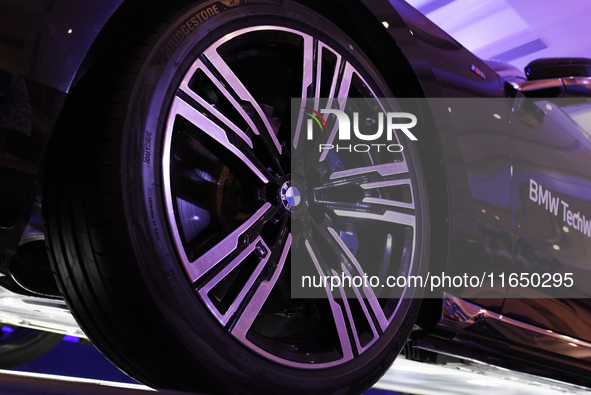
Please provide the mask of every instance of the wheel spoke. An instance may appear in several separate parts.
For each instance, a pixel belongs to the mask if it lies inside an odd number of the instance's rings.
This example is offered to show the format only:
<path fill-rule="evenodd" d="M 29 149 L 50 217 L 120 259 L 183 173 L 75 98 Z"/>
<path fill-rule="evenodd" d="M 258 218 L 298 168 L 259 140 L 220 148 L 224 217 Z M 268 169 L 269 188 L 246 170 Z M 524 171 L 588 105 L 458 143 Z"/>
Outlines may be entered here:
<path fill-rule="evenodd" d="M 410 226 L 414 228 L 416 225 L 416 219 L 414 215 L 404 213 L 390 210 L 387 210 L 382 213 L 371 213 L 364 211 L 349 209 L 335 209 L 334 212 L 337 216 L 343 217 L 363 219 L 389 222 L 402 225 Z"/>
<path fill-rule="evenodd" d="M 346 258 L 347 265 L 353 273 L 355 275 L 362 276 L 366 274 L 357 260 L 350 250 L 345 244 L 335 230 L 329 227 L 327 230 L 338 247 L 340 253 L 344 255 Z M 388 325 L 388 321 L 378 301 L 372 288 L 364 284 L 363 287 L 363 292 L 371 308 L 371 312 L 377 321 L 382 331 L 385 331 Z M 343 264 L 342 268 L 348 277 L 352 276 Z M 359 299 L 361 297 L 357 288 L 354 288 L 356 294 Z M 365 307 L 361 300 L 360 299 L 361 304 Z M 368 311 L 365 308 L 364 311 Z M 371 319 L 369 321 L 371 324 Z"/>
<path fill-rule="evenodd" d="M 243 250 L 212 279 L 198 291 L 200 295 L 213 315 L 225 326 L 241 304 L 242 304 L 248 292 L 252 287 L 255 281 L 262 271 L 270 257 L 269 248 L 261 237 L 259 236 Z M 215 303 L 214 299 L 216 295 L 209 296 L 221 282 L 238 269 L 239 265 L 244 264 L 248 257 L 255 257 L 256 261 L 251 272 L 247 271 L 248 278 L 244 284 L 238 284 L 232 283 L 221 291 L 223 296 L 217 296 L 219 303 Z M 219 304 L 230 294 L 229 306 Z M 221 247 L 219 244 L 215 248 Z"/>
<path fill-rule="evenodd" d="M 321 87 L 324 82 L 322 78 L 323 73 L 324 51 L 328 51 L 336 58 L 334 70 L 330 78 L 330 89 L 328 95 L 329 99 L 334 98 L 342 56 L 334 52 L 322 42 L 313 40 L 310 36 L 304 36 L 304 46 L 302 86 L 300 108 L 307 107 L 311 99 L 313 99 L 312 107 L 318 112 L 319 108 L 321 95 Z M 298 117 L 294 134 L 293 145 L 297 154 L 302 146 L 298 144 L 300 139 L 304 113 L 298 110 Z M 329 100 L 329 104 L 333 101 Z"/>
<path fill-rule="evenodd" d="M 371 346 L 378 339 L 378 334 L 369 312 L 359 291 L 356 287 L 352 287 L 356 298 L 349 299 L 342 284 L 339 287 L 339 291 L 344 304 L 347 317 L 350 325 L 357 350 L 357 353 L 361 353 Z M 366 325 L 370 328 L 372 337 L 371 340 L 362 345 L 358 330 L 358 326 Z M 352 304 L 355 303 L 361 308 L 363 314 L 360 316 L 354 316 L 352 312 Z M 351 282 L 353 278 L 343 263 L 341 267 L 342 272 Z M 338 276 L 338 273 L 334 270 L 332 270 L 333 275 Z M 385 320 L 385 325 L 382 329 L 383 331 L 388 324 Z M 374 295 L 374 299 L 377 304 L 377 300 Z"/>
<path fill-rule="evenodd" d="M 278 249 L 279 257 L 276 268 L 272 276 L 269 280 L 261 282 L 241 316 L 238 319 L 231 332 L 238 340 L 246 341 L 247 334 L 256 318 L 260 312 L 268 298 L 285 266 L 286 259 L 290 250 L 292 241 L 291 234 L 288 234 L 282 249 Z"/>
<path fill-rule="evenodd" d="M 357 352 L 361 353 L 374 343 L 379 336 L 374 321 L 378 323 L 382 332 L 388 327 L 389 323 L 371 287 L 366 284 L 362 284 L 363 296 L 357 287 L 352 286 L 352 292 L 346 293 L 343 281 L 338 284 L 338 294 L 342 300 L 342 305 L 331 299 L 331 307 L 339 335 L 341 343 L 345 342 L 349 344 L 350 340 L 343 338 L 346 325 L 340 321 L 342 316 L 348 322 Z M 346 278 L 350 279 L 350 283 L 354 285 L 353 276 L 364 278 L 366 273 L 349 249 L 335 231 L 331 227 L 326 228 L 316 226 L 320 238 L 329 242 L 333 252 L 329 258 L 325 249 L 322 257 L 319 249 L 308 231 L 305 243 L 306 248 L 320 276 L 324 276 L 329 270 L 333 277 L 341 279 Z M 335 297 L 328 287 L 334 285 L 332 281 L 324 287 L 329 299 Z M 363 343 L 359 332 L 365 332 Z M 329 265 L 335 262 L 341 262 L 336 265 Z M 339 325 L 345 328 L 339 330 Z M 327 266 L 337 267 L 331 269 Z M 364 299 L 369 303 L 368 307 Z M 372 337 L 367 340 L 367 336 Z"/>
<path fill-rule="evenodd" d="M 206 134 L 218 142 L 228 151 L 232 153 L 234 157 L 238 159 L 260 179 L 266 185 L 269 181 L 268 177 L 264 174 L 267 171 L 260 165 L 255 163 L 243 152 L 230 142 L 226 133 L 222 128 L 210 119 L 193 107 L 180 97 L 176 96 L 173 101 L 170 112 L 173 114 L 179 115 L 194 125 Z M 168 127 L 171 131 L 167 137 L 172 141 L 172 129 L 174 128 L 174 121 L 169 121 Z M 170 144 L 171 141 L 166 141 L 165 144 Z"/>
<path fill-rule="evenodd" d="M 345 108 L 349 94 L 355 71 L 353 67 L 347 62 L 345 62 L 341 77 L 338 86 L 338 91 L 335 96 L 330 96 L 328 103 L 331 109 L 333 104 L 337 105 L 339 110 L 343 110 Z M 321 141 L 318 143 L 332 145 L 339 126 L 338 120 L 336 120 L 331 130 L 330 134 L 328 134 L 325 141 Z M 328 153 L 328 150 L 323 150 L 320 154 L 316 156 L 320 162 L 324 161 Z M 334 93 L 331 89 L 331 93 L 334 94 Z M 337 97 L 337 100 L 332 100 Z"/>
<path fill-rule="evenodd" d="M 351 64 L 345 61 L 344 67 L 341 78 L 338 84 L 338 88 L 335 98 L 337 98 L 340 109 L 344 108 L 346 104 L 346 100 L 349 96 L 349 92 L 353 81 L 353 76 L 356 72 Z"/>
<path fill-rule="evenodd" d="M 192 282 L 196 281 L 234 251 L 240 246 L 249 248 L 256 244 L 250 240 L 256 240 L 255 235 L 258 235 L 259 228 L 263 225 L 274 212 L 271 208 L 271 204 L 265 203 L 262 207 L 257 210 L 254 214 L 235 230 L 218 243 L 215 246 L 195 260 L 190 263 L 185 254 L 186 266 L 189 275 Z M 247 243 L 241 243 L 240 237 L 250 230 L 252 231 Z"/>
<path fill-rule="evenodd" d="M 371 173 L 375 172 L 382 176 L 387 176 L 408 173 L 408 167 L 406 161 L 397 162 L 382 164 L 356 168 L 335 172 L 330 175 L 330 180 L 338 179 L 342 179 L 346 177 L 354 176 Z"/>
<path fill-rule="evenodd" d="M 416 207 L 414 205 L 413 192 L 411 180 L 407 178 L 407 179 L 388 180 L 382 181 L 365 183 L 360 185 L 364 190 L 368 190 L 387 187 L 394 186 L 398 186 L 405 185 L 409 187 L 409 194 L 410 202 L 403 202 L 395 200 L 379 197 L 367 197 L 363 198 L 362 203 L 381 205 L 391 206 L 410 209 L 414 209 Z"/>
<path fill-rule="evenodd" d="M 320 204 L 333 210 L 345 210 L 358 211 L 364 213 L 380 213 L 387 209 L 394 211 L 400 211 L 405 213 L 409 210 L 415 209 L 412 193 L 413 193 L 411 179 L 394 179 L 374 182 L 368 181 L 368 177 L 353 177 L 343 178 L 313 189 L 314 203 Z M 391 187 L 405 187 L 404 193 L 402 190 L 392 190 Z M 395 191 L 398 191 L 398 197 L 395 197 Z"/>
<path fill-rule="evenodd" d="M 248 125 L 253 131 L 257 130 L 252 120 L 225 87 L 203 63 L 199 58 L 192 66 L 179 86 L 179 90 L 185 93 L 199 104 L 204 110 L 208 111 L 211 115 L 219 120 L 238 136 L 251 148 L 253 148 L 253 144 L 250 138 L 234 123 L 223 114 L 213 105 L 204 98 L 197 94 L 189 86 L 191 78 L 198 72 L 203 72 L 205 75 L 215 86 L 224 97 L 244 119 Z"/>
<path fill-rule="evenodd" d="M 361 213 L 383 213 L 386 209 L 397 212 L 401 211 L 406 214 L 408 210 L 415 210 L 411 178 L 392 178 L 409 172 L 405 161 L 395 163 L 363 167 L 335 172 L 330 175 L 329 181 L 313 189 L 314 204 L 320 204 L 335 211 L 349 211 Z"/>
<path fill-rule="evenodd" d="M 313 104 L 316 111 L 320 110 L 321 86 L 327 83 L 321 80 L 322 72 L 323 55 L 325 50 L 336 56 L 335 65 L 332 75 L 330 77 L 330 87 L 327 98 L 326 109 L 335 108 L 343 111 L 347 103 L 347 100 L 355 72 L 354 68 L 339 55 L 329 50 L 325 44 L 319 42 L 318 46 L 317 61 L 317 68 L 315 88 L 315 94 Z M 338 130 L 339 126 L 338 120 L 334 116 L 334 122 L 330 120 L 332 116 L 326 116 L 330 131 L 326 130 L 321 133 L 316 142 L 318 144 L 332 144 Z M 313 166 L 317 163 L 325 160 L 328 150 L 323 150 L 319 153 L 318 150 L 312 150 L 304 165 L 306 170 Z M 298 142 L 303 125 L 303 112 L 299 112 L 299 116 L 295 131 L 294 140 L 294 146 L 296 149 L 296 157 L 302 154 L 300 151 L 302 147 Z M 306 103 L 306 99 L 312 99 L 303 96 L 302 103 Z"/>
<path fill-rule="evenodd" d="M 407 227 L 406 232 L 408 232 L 407 240 L 409 243 L 408 249 L 402 257 L 400 264 L 400 272 L 402 275 L 411 273 L 413 268 L 416 243 L 416 219 L 415 215 L 389 210 L 387 210 L 382 213 L 372 213 L 353 210 L 347 210 L 335 209 L 334 213 L 337 217 L 346 218 L 351 218 L 364 221 L 378 221 L 387 222 Z M 380 276 L 384 281 L 384 275 L 383 271 L 387 269 L 387 264 L 383 264 Z M 407 288 L 405 288 L 400 296 L 403 297 L 406 292 Z M 371 305 L 371 294 L 368 298 Z M 383 322 L 378 319 L 381 327 Z M 374 312 L 377 311 L 372 306 Z"/>
<path fill-rule="evenodd" d="M 343 310 L 340 305 L 336 302 L 330 289 L 328 282 L 325 287 L 325 291 L 327 295 L 334 322 L 339 339 L 339 341 L 343 355 L 343 360 L 349 360 L 353 358 L 353 354 L 352 345 L 349 336 Z M 324 276 L 327 274 L 323 269 L 315 251 L 317 249 L 313 247 L 313 241 L 310 239 L 305 239 L 305 246 L 314 264 L 319 276 Z M 333 275 L 337 272 L 332 271 Z"/>
<path fill-rule="evenodd" d="M 217 52 L 217 46 L 212 46 L 204 52 L 204 59 L 208 62 L 209 70 L 211 75 L 215 74 L 218 78 L 214 78 L 216 85 L 228 98 L 235 106 L 238 111 L 243 115 L 255 134 L 260 135 L 264 132 L 266 137 L 270 138 L 278 154 L 281 154 L 282 150 L 281 146 L 270 124 L 261 107 L 228 65 Z M 249 104 L 255 111 L 263 125 L 260 128 L 255 125 L 259 122 L 254 122 L 246 113 L 242 107 L 234 97 L 233 92 L 238 99 Z M 221 79 L 225 80 L 226 85 L 220 81 Z M 264 131 L 259 130 L 263 127 Z"/>
<path fill-rule="evenodd" d="M 335 92 L 337 87 L 339 72 L 341 65 L 342 59 L 341 55 L 335 52 L 323 43 L 318 41 L 317 70 L 315 88 L 315 98 L 321 98 L 322 75 L 324 56 L 324 52 L 325 50 L 335 57 L 335 63 L 332 75 L 330 77 L 330 86 L 329 93 L 327 97 L 329 98 L 329 103 L 331 103 L 331 99 L 335 98 Z M 314 108 L 317 110 L 319 108 Z"/>

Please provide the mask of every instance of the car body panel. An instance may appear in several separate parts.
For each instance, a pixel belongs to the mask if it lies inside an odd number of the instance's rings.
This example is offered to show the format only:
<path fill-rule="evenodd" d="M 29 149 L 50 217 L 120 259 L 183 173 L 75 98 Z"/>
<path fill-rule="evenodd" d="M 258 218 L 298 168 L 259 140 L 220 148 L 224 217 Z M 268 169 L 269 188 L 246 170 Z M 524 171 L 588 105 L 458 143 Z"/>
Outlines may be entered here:
<path fill-rule="evenodd" d="M 427 335 L 419 336 L 414 339 L 414 344 L 418 349 L 450 355 L 471 360 L 479 360 L 505 368 L 585 386 L 591 385 L 588 372 L 591 367 L 591 344 L 580 340 L 495 313 L 448 294 L 444 294 L 443 307 L 440 320 L 436 329 Z M 557 301 L 554 299 L 545 299 L 545 301 Z M 427 354 L 422 358 L 428 358 Z"/>
<path fill-rule="evenodd" d="M 21 213 L 32 204 L 35 197 L 39 192 L 36 187 L 45 151 L 66 95 L 58 90 L 25 79 L 17 75 L 0 71 L 0 85 L 5 94 L 0 106 L 0 229 L 13 227 L 19 218 L 28 222 L 28 215 Z"/>
<path fill-rule="evenodd" d="M 529 99 L 527 108 L 517 110 L 535 115 L 537 122 L 526 124 L 514 116 L 512 122 L 513 160 L 514 175 L 512 189 L 515 226 L 515 255 L 513 271 L 520 273 L 573 273 L 574 283 L 567 296 L 552 287 L 523 290 L 519 288 L 511 288 L 508 293 L 509 298 L 503 307 L 503 314 L 583 340 L 591 340 L 591 290 L 588 286 L 591 280 L 590 254 L 591 250 L 591 229 L 589 221 L 591 217 L 591 143 L 589 127 L 576 123 L 575 119 L 588 116 L 590 104 L 586 99 L 575 99 L 537 100 Z M 560 299 L 546 300 L 541 298 L 559 297 Z M 567 216 L 569 210 L 574 217 Z"/>
<path fill-rule="evenodd" d="M 0 103 L 0 228 L 10 228 L 15 226 L 20 214 L 33 201 L 39 172 L 45 151 L 68 92 L 74 81 L 89 50 L 109 18 L 120 4 L 120 0 L 100 2 L 76 3 L 73 7 L 70 2 L 64 0 L 39 2 L 5 0 L 0 5 L 0 86 L 3 92 Z M 20 222 L 17 227 L 22 228 Z"/>
<path fill-rule="evenodd" d="M 72 3 L 66 0 L 48 1 L 29 1 L 3 0 L 1 6 L 3 12 L 0 15 L 0 70 L 19 75 L 27 80 L 35 82 L 65 93 L 69 91 L 75 78 L 90 48 L 108 20 L 123 0 L 109 0 L 98 2 Z"/>

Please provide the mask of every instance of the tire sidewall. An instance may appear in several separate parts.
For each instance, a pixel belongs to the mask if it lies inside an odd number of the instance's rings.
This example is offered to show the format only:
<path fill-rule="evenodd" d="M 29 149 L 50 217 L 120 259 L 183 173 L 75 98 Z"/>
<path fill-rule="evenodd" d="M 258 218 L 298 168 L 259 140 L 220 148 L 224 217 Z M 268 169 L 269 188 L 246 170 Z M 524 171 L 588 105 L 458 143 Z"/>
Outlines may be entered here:
<path fill-rule="evenodd" d="M 122 177 L 124 206 L 132 242 L 138 260 L 137 264 L 171 330 L 194 356 L 207 363 L 212 373 L 219 377 L 228 377 L 219 385 L 275 392 L 298 393 L 306 389 L 313 393 L 333 393 L 347 386 L 345 393 L 357 393 L 369 387 L 382 375 L 398 354 L 412 328 L 420 304 L 416 299 L 410 300 L 401 307 L 409 318 L 401 322 L 401 328 L 393 323 L 381 338 L 360 357 L 336 367 L 317 370 L 294 369 L 274 363 L 258 355 L 241 344 L 222 328 L 199 299 L 189 280 L 177 255 L 168 222 L 163 193 L 162 162 L 163 140 L 169 108 L 181 79 L 205 47 L 223 36 L 227 31 L 262 23 L 302 29 L 307 27 L 313 33 L 357 59 L 355 67 L 369 74 L 385 86 L 376 73 L 371 73 L 372 66 L 364 55 L 335 27 L 308 9 L 292 2 L 230 5 L 212 0 L 178 13 L 177 23 L 171 24 L 160 38 L 154 40 L 150 51 L 145 53 L 145 62 L 137 76 L 126 116 L 122 148 Z M 191 31 L 186 23 L 194 17 L 208 11 L 210 16 Z M 416 248 L 414 260 L 418 270 L 426 259 L 426 248 Z M 425 198 L 421 203 L 426 214 Z M 219 12 L 211 16 L 213 7 Z M 417 185 L 423 192 L 425 186 Z"/>

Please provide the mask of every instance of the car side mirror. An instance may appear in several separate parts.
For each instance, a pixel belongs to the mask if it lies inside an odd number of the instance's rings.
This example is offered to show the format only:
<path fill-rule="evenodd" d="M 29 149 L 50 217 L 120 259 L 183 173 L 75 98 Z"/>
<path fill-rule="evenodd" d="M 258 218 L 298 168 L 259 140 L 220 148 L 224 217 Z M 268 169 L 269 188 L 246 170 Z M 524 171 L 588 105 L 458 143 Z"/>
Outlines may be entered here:
<path fill-rule="evenodd" d="M 526 81 L 515 79 L 506 80 L 504 89 L 507 96 L 515 98 L 512 111 L 519 120 L 533 129 L 538 129 L 544 118 L 544 112 L 534 107 L 530 107 L 527 98 L 553 98 L 566 97 L 591 98 L 591 59 L 581 58 L 545 58 L 532 61 L 525 67 Z"/>
<path fill-rule="evenodd" d="M 537 98 L 578 97 L 591 97 L 591 59 L 583 58 L 545 58 L 532 61 L 525 67 L 525 71 L 528 81 L 507 81 L 505 84 L 505 91 L 508 97 L 523 96 Z"/>
<path fill-rule="evenodd" d="M 591 59 L 583 58 L 541 58 L 530 62 L 525 68 L 525 73 L 528 80 L 537 80 L 570 77 L 591 77 Z"/>

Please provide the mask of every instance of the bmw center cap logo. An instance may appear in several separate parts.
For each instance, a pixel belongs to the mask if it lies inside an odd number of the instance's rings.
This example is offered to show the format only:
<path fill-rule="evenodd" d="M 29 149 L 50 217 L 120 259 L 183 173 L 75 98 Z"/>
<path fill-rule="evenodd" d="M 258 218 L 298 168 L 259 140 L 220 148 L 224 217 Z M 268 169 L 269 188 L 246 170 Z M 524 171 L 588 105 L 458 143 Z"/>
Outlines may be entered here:
<path fill-rule="evenodd" d="M 283 185 L 280 192 L 281 201 L 284 206 L 288 211 L 292 211 L 292 210 L 297 208 L 300 204 L 302 199 L 300 191 L 294 186 L 292 186 L 290 181 L 286 181 Z"/>
<path fill-rule="evenodd" d="M 288 203 L 292 206 L 296 206 L 299 205 L 301 198 L 300 193 L 297 188 L 293 187 L 291 187 L 287 189 L 286 195 Z"/>

